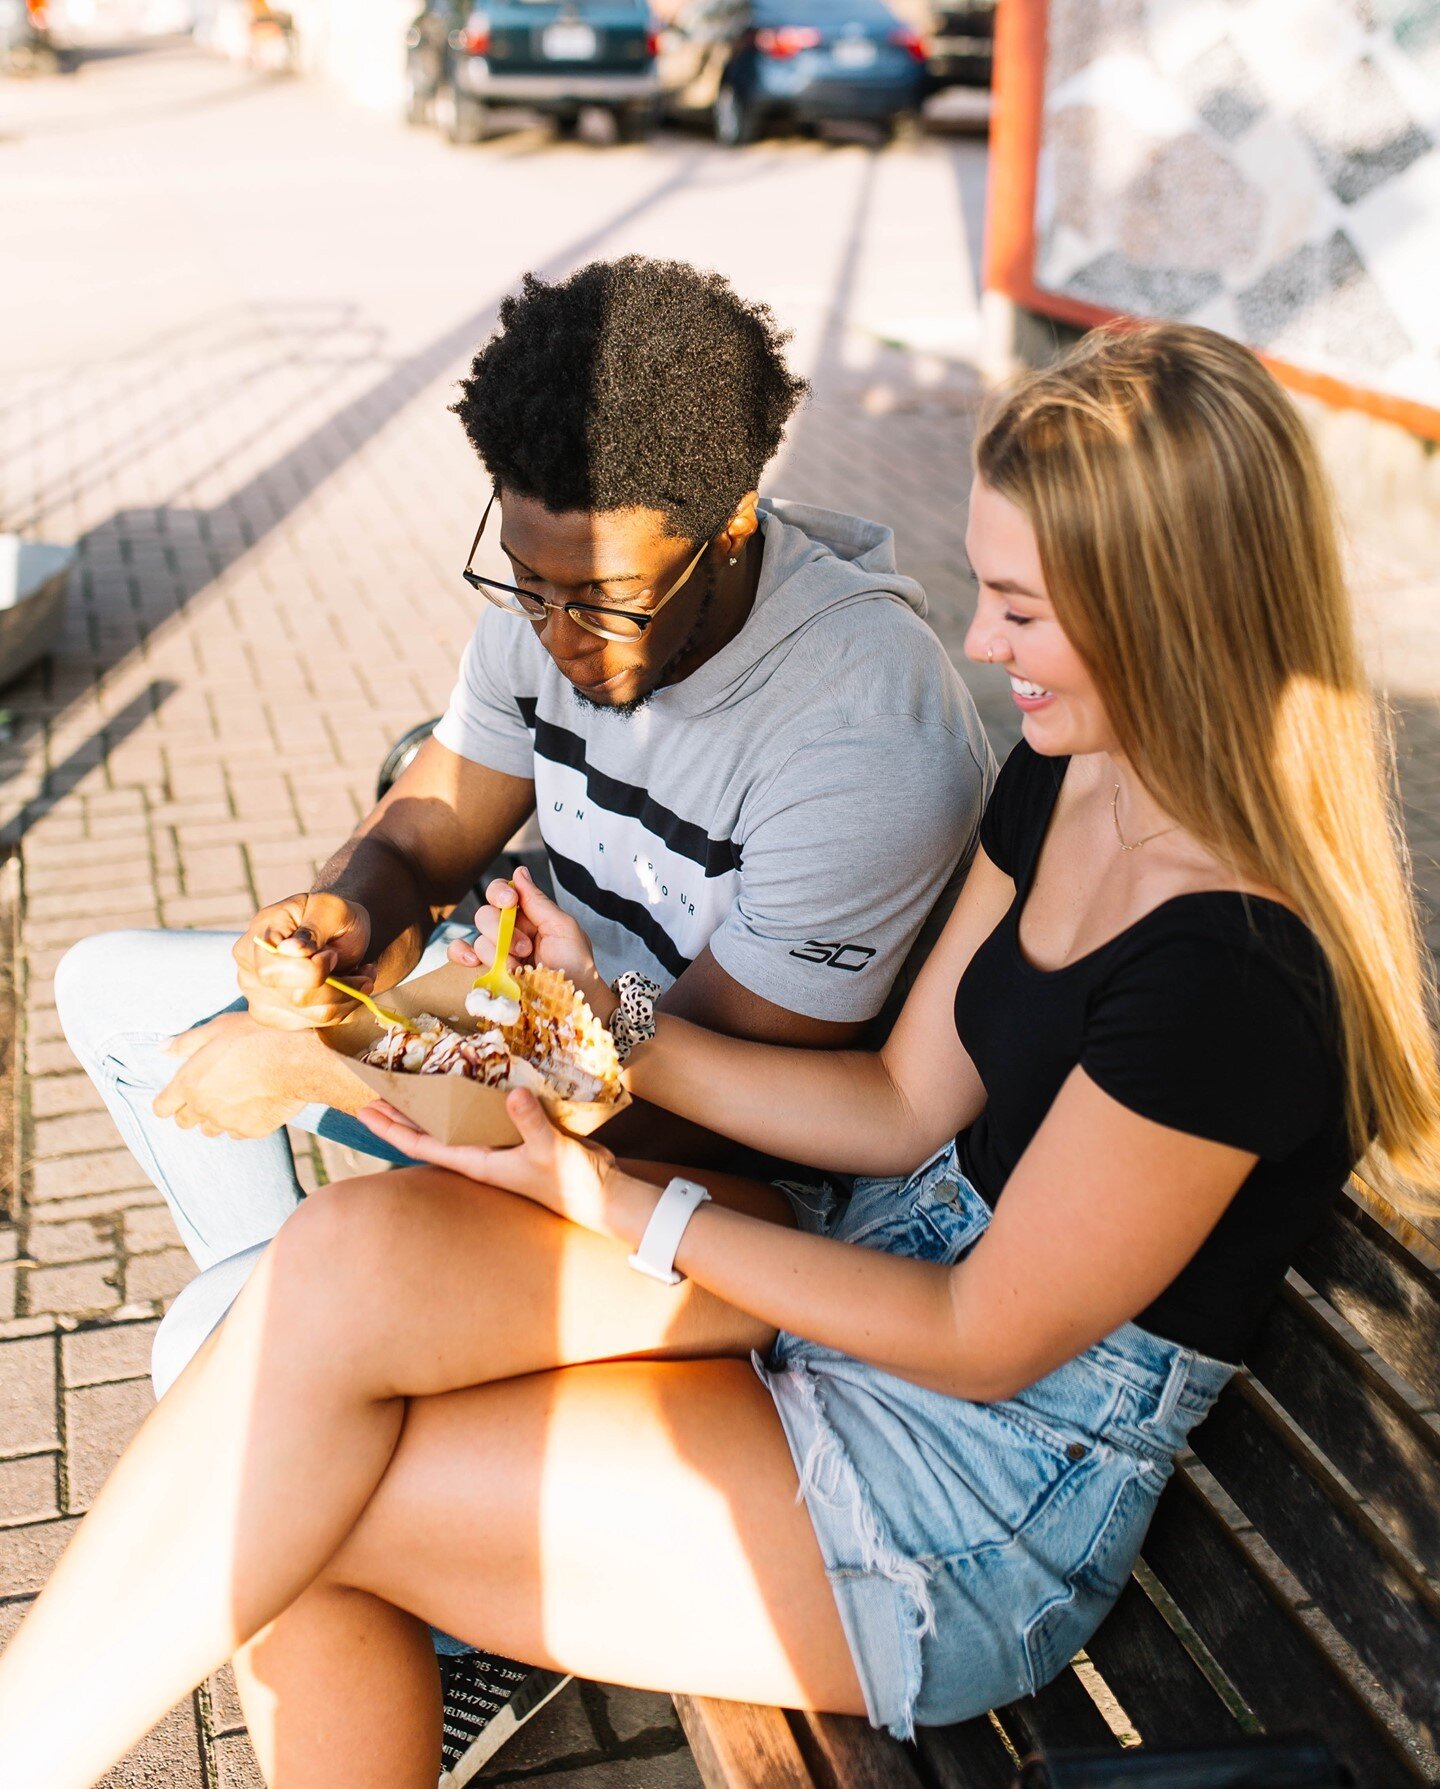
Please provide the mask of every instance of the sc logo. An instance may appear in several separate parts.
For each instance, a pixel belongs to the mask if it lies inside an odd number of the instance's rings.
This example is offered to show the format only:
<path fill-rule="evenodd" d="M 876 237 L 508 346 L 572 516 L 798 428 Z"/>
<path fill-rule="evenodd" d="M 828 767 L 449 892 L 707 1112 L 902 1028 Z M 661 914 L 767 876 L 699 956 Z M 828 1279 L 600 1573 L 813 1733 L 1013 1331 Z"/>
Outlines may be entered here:
<path fill-rule="evenodd" d="M 850 972 L 860 972 L 877 952 L 872 948 L 850 943 L 834 944 L 808 940 L 802 948 L 793 949 L 789 954 L 797 959 Z"/>

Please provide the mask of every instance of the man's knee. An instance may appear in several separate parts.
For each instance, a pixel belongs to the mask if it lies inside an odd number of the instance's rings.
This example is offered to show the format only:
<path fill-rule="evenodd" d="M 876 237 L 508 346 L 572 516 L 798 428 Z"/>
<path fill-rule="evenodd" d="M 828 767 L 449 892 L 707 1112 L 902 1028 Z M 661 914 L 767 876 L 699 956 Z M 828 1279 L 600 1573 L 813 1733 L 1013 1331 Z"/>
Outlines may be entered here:
<path fill-rule="evenodd" d="M 83 1060 L 103 1047 L 105 1031 L 113 1028 L 116 1008 L 124 1009 L 130 991 L 124 985 L 129 966 L 138 954 L 137 947 L 144 934 L 137 931 L 118 931 L 84 937 L 65 952 L 54 973 L 55 1004 L 69 1046 Z"/>
<path fill-rule="evenodd" d="M 67 1040 L 86 1068 L 93 1068 L 124 1039 L 135 1037 L 150 1041 L 171 1036 L 223 1010 L 244 1007 L 237 995 L 232 948 L 235 934 L 134 929 L 93 935 L 72 946 L 57 966 L 55 984 L 56 1004 Z"/>

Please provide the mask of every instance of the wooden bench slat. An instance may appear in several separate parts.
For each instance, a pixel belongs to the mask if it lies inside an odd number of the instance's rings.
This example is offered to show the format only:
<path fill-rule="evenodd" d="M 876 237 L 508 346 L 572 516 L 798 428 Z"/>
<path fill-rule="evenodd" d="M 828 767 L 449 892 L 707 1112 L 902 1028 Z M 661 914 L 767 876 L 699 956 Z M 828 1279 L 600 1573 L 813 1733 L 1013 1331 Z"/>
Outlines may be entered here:
<path fill-rule="evenodd" d="M 1022 1753 L 1042 1745 L 1097 1749 L 1119 1749 L 1119 1742 L 1072 1666 L 1068 1668 L 1033 1696 L 1008 1706 L 998 1714 L 1017 1751 Z"/>
<path fill-rule="evenodd" d="M 876 1731 L 861 1717 L 792 1712 L 788 1720 L 817 1783 L 843 1785 L 843 1789 L 926 1789 L 910 1751 L 887 1734 Z"/>
<path fill-rule="evenodd" d="M 709 1789 L 812 1789 L 813 1777 L 782 1709 L 678 1694 L 672 1697 L 704 1785 Z"/>
<path fill-rule="evenodd" d="M 1266 1730 L 1283 1733 L 1303 1724 L 1327 1741 L 1352 1768 L 1359 1784 L 1424 1783 L 1430 1780 L 1407 1749 L 1291 1605 L 1283 1588 L 1265 1571 L 1203 1489 L 1182 1466 L 1162 1499 L 1143 1548 L 1144 1561 Z"/>
<path fill-rule="evenodd" d="M 980 1717 L 948 1727 L 917 1729 L 916 1748 L 924 1770 L 937 1789 L 1012 1789 L 1015 1775 L 1015 1762 L 989 1717 Z"/>
<path fill-rule="evenodd" d="M 1440 1212 L 1428 1215 L 1401 1214 L 1377 1190 L 1366 1183 L 1360 1172 L 1353 1173 L 1347 1191 L 1353 1204 L 1376 1218 L 1381 1226 L 1426 1260 L 1435 1271 L 1440 1272 Z"/>
<path fill-rule="evenodd" d="M 1086 1649 L 1147 1746 L 1163 1748 L 1234 1742 L 1240 1735 L 1235 1718 L 1136 1579 L 1131 1578 L 1112 1612 L 1099 1627 Z"/>
<path fill-rule="evenodd" d="M 1388 1233 L 1378 1220 L 1347 1195 L 1337 1209 L 1336 1221 L 1326 1224 L 1295 1263 L 1298 1270 L 1363 1337 L 1431 1403 L 1440 1403 L 1440 1279 L 1421 1255 Z"/>
<path fill-rule="evenodd" d="M 1318 1454 L 1259 1388 L 1237 1377 L 1190 1440 L 1195 1452 L 1405 1712 L 1434 1745 L 1440 1737 L 1440 1596 L 1377 1523 L 1354 1502 Z"/>
<path fill-rule="evenodd" d="M 1249 1369 L 1433 1575 L 1440 1576 L 1440 1435 L 1410 1406 L 1390 1382 L 1356 1351 L 1327 1316 L 1292 1286 L 1285 1287 L 1248 1356 Z"/>

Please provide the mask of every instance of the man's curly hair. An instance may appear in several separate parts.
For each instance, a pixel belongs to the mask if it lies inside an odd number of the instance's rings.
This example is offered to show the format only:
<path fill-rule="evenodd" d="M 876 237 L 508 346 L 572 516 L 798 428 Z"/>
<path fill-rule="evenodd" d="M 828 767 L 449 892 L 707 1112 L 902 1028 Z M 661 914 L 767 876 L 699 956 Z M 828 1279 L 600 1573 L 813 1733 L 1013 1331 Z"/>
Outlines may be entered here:
<path fill-rule="evenodd" d="M 632 256 L 587 264 L 557 284 L 527 273 L 521 291 L 502 302 L 499 332 L 477 353 L 453 410 L 498 487 L 534 498 L 556 513 L 644 507 L 665 513 L 667 532 L 696 542 L 723 529 L 743 494 L 755 489 L 807 384 L 789 371 L 782 350 L 788 339 L 765 304 L 743 301 L 722 276 L 683 263 Z"/>

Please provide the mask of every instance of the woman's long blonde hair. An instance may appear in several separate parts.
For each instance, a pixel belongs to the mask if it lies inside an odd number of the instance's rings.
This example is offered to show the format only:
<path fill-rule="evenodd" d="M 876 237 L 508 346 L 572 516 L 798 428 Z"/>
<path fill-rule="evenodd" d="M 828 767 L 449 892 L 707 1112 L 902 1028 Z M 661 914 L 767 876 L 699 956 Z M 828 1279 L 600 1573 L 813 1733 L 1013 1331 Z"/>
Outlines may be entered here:
<path fill-rule="evenodd" d="M 1055 615 L 1094 677 L 1124 753 L 1161 806 L 1242 878 L 1277 888 L 1318 935 L 1334 977 L 1345 1056 L 1347 1115 L 1365 1177 L 1402 1209 L 1434 1211 L 1440 1204 L 1440 1080 L 1429 960 L 1419 930 L 1394 792 L 1394 759 L 1384 715 L 1362 667 L 1338 543 L 1333 499 L 1315 447 L 1297 411 L 1253 353 L 1220 334 L 1188 325 L 1096 331 L 1052 367 L 1027 375 L 997 398 L 976 442 L 977 475 L 1031 521 Z"/>

